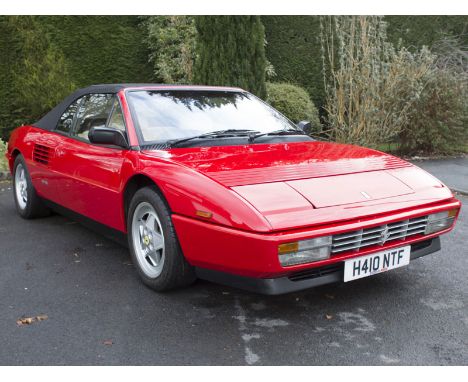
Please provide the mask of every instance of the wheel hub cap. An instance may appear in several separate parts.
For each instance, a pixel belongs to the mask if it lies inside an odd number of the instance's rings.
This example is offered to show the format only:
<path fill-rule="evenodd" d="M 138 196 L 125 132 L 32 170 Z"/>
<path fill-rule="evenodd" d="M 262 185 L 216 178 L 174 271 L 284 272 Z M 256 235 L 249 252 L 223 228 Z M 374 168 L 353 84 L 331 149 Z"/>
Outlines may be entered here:
<path fill-rule="evenodd" d="M 152 205 L 146 202 L 142 202 L 136 207 L 132 221 L 132 238 L 136 256 L 139 264 L 144 273 L 149 277 L 157 277 L 161 273 L 164 262 L 165 251 L 164 238 L 161 224 L 158 216 Z"/>
<path fill-rule="evenodd" d="M 15 173 L 15 189 L 16 199 L 18 203 L 20 208 L 22 209 L 26 208 L 28 196 L 27 191 L 27 187 L 28 187 L 25 170 L 24 166 L 21 163 L 17 165 Z"/>

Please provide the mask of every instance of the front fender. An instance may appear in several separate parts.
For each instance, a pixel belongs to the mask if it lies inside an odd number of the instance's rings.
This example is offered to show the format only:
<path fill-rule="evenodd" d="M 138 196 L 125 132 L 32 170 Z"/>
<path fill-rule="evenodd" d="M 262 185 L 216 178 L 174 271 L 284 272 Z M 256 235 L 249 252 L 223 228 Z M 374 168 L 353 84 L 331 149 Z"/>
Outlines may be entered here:
<path fill-rule="evenodd" d="M 270 224 L 260 213 L 233 191 L 197 171 L 180 164 L 168 161 L 163 158 L 157 158 L 142 154 L 139 163 L 139 172 L 153 180 L 164 194 L 171 210 L 175 214 L 197 219 L 212 223 L 243 230 L 259 232 L 268 232 L 272 229 Z M 196 211 L 204 211 L 212 214 L 210 218 L 199 217 Z"/>

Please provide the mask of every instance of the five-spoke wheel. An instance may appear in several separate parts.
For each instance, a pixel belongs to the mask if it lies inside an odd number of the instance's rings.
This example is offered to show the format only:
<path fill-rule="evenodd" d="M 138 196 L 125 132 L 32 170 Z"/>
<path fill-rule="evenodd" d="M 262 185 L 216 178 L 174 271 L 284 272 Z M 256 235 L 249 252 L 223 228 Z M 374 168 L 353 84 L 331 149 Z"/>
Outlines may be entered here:
<path fill-rule="evenodd" d="M 22 163 L 18 163 L 16 167 L 14 182 L 15 182 L 15 192 L 16 200 L 20 208 L 24 210 L 27 206 L 28 196 L 27 192 L 28 186 L 26 178 L 26 174 L 24 165 Z"/>
<path fill-rule="evenodd" d="M 165 252 L 164 237 L 161 223 L 153 207 L 147 202 L 142 202 L 137 206 L 133 215 L 132 224 L 132 236 L 137 259 L 144 273 L 149 277 L 156 277 L 160 275 L 164 264 Z"/>
<path fill-rule="evenodd" d="M 22 155 L 18 154 L 15 159 L 13 170 L 13 185 L 14 197 L 17 210 L 21 217 L 28 219 L 49 215 L 50 211 L 44 204 L 42 199 L 37 194 L 33 185 L 24 159 Z"/>
<path fill-rule="evenodd" d="M 162 291 L 189 284 L 195 280 L 194 270 L 186 260 L 180 247 L 172 222 L 171 213 L 166 202 L 158 191 L 153 187 L 145 187 L 138 190 L 133 196 L 128 209 L 127 228 L 130 251 L 133 262 L 143 282 L 150 287 L 158 291 Z"/>

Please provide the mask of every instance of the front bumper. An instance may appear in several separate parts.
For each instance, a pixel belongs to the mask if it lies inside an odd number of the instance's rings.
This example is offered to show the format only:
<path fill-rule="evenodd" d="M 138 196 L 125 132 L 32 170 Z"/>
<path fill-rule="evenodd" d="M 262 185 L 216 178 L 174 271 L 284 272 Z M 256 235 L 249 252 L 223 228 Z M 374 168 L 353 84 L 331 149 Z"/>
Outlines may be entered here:
<path fill-rule="evenodd" d="M 339 282 L 343 280 L 344 266 L 344 261 L 321 267 L 312 268 L 285 276 L 276 278 L 260 278 L 248 277 L 197 267 L 196 272 L 198 277 L 205 280 L 246 290 L 253 292 L 269 295 L 276 295 L 294 292 L 331 283 Z M 411 245 L 411 260 L 421 257 L 440 250 L 440 237 L 436 237 L 424 241 L 415 243 Z"/>
<path fill-rule="evenodd" d="M 278 245 L 322 236 L 333 235 L 363 229 L 370 228 L 442 211 L 460 207 L 460 203 L 457 199 L 388 214 L 339 223 L 325 223 L 319 226 L 312 226 L 306 229 L 267 233 L 259 233 L 235 229 L 179 215 L 173 213 L 172 218 L 183 253 L 188 262 L 195 267 L 257 279 L 275 279 L 289 276 L 298 272 L 335 265 L 351 258 L 366 255 L 374 252 L 413 244 L 434 238 L 450 231 L 454 225 L 442 231 L 428 235 L 420 234 L 414 235 L 405 239 L 390 240 L 383 245 L 377 245 L 364 247 L 357 251 L 351 250 L 333 254 L 330 258 L 309 263 L 294 265 L 285 267 L 281 265 L 278 256 Z"/>

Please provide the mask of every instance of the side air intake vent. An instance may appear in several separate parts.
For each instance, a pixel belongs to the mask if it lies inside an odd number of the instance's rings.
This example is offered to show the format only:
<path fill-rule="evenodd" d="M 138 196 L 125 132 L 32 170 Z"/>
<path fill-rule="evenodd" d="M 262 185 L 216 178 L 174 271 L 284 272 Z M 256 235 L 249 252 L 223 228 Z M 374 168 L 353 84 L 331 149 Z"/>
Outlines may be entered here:
<path fill-rule="evenodd" d="M 43 145 L 37 144 L 35 144 L 33 152 L 33 159 L 34 161 L 42 164 L 47 165 L 49 164 L 50 154 L 51 149 L 48 147 Z"/>

